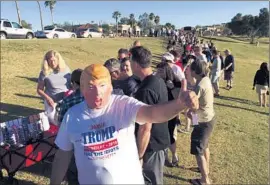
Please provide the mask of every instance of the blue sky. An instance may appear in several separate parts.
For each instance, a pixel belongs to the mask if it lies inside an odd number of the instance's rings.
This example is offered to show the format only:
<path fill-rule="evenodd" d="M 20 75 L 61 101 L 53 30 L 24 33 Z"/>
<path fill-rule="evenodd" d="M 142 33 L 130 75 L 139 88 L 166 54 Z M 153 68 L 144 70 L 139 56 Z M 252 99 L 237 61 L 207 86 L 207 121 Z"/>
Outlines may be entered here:
<path fill-rule="evenodd" d="M 80 24 L 89 23 L 93 21 L 97 22 L 101 21 L 109 23 L 114 23 L 115 21 L 112 17 L 112 12 L 119 10 L 123 17 L 128 15 L 133 12 L 138 20 L 139 15 L 145 12 L 150 13 L 152 12 L 156 15 L 160 15 L 160 23 L 164 25 L 167 21 L 173 24 L 178 28 L 185 26 L 208 25 L 229 22 L 232 17 L 238 13 L 256 15 L 259 13 L 259 9 L 265 7 L 269 8 L 269 1 L 218 1 L 163 1 L 98 1 L 58 1 L 54 11 L 54 19 L 56 23 L 62 23 L 65 21 L 75 24 Z M 19 6 L 20 8 L 21 18 L 32 24 L 34 30 L 41 30 L 39 15 L 38 6 L 36 1 L 18 1 Z M 14 1 L 1 1 L 1 18 L 5 18 L 14 21 L 18 20 Z M 43 14 L 43 20 L 45 26 L 51 24 L 50 12 L 49 9 L 44 7 L 44 1 L 40 1 Z"/>

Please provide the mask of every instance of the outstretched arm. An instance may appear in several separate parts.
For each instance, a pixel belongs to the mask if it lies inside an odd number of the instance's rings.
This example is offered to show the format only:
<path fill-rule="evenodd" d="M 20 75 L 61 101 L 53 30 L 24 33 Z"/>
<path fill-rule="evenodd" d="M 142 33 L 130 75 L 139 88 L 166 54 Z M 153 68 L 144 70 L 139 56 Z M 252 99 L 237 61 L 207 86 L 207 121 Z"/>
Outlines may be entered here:
<path fill-rule="evenodd" d="M 190 91 L 181 91 L 180 94 L 179 98 L 176 99 L 163 104 L 151 105 L 142 106 L 138 111 L 136 119 L 136 122 L 141 123 L 161 123 L 169 120 L 173 118 L 180 112 L 187 108 L 189 108 L 193 110 L 197 110 L 198 108 L 198 98 L 196 94 L 194 92 Z"/>

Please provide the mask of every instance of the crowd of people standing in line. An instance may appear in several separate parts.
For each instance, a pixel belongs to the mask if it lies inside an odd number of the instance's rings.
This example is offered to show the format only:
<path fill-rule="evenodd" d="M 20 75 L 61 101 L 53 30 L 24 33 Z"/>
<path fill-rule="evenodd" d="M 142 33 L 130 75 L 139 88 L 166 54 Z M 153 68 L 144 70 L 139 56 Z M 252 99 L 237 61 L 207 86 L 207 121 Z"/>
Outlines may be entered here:
<path fill-rule="evenodd" d="M 134 42 L 133 47 L 129 49 L 119 49 L 117 58 L 109 58 L 103 65 L 93 64 L 83 69 L 76 69 L 72 73 L 59 53 L 52 50 L 45 54 L 38 82 L 37 92 L 44 100 L 44 106 L 50 122 L 60 126 L 58 134 L 55 142 L 59 149 L 54 159 L 51 178 L 51 184 L 60 184 L 69 169 L 66 177 L 77 184 L 144 184 L 163 184 L 163 168 L 166 163 L 171 168 L 179 165 L 176 147 L 177 133 L 177 125 L 180 121 L 179 117 L 180 113 L 184 113 L 188 132 L 192 126 L 190 153 L 195 156 L 198 166 L 198 170 L 201 174 L 201 179 L 191 179 L 191 184 L 212 184 L 209 177 L 210 153 L 208 143 L 216 121 L 214 106 L 214 96 L 219 96 L 219 81 L 224 70 L 224 78 L 227 82 L 227 89 L 231 90 L 234 67 L 234 58 L 228 49 L 224 51 L 226 57 L 223 59 L 213 42 L 199 42 L 195 35 L 191 33 L 174 37 L 169 42 L 167 52 L 162 55 L 161 60 L 156 66 L 156 73 L 151 68 L 152 53 L 138 41 Z M 254 87 L 262 89 L 258 92 L 264 92 L 266 84 L 261 80 L 265 74 L 267 66 L 262 65 L 254 80 Z M 183 49 L 183 53 L 176 49 L 176 45 L 180 45 Z M 168 150 L 172 151 L 172 160 L 169 159 Z M 261 103 L 266 102 L 263 94 Z"/>
<path fill-rule="evenodd" d="M 219 96 L 219 83 L 220 79 L 224 76 L 224 80 L 227 82 L 226 89 L 229 90 L 233 88 L 233 81 L 235 68 L 235 64 L 234 57 L 229 49 L 224 50 L 224 57 L 214 44 L 215 43 L 207 41 L 205 44 L 203 38 L 200 42 L 198 39 L 192 32 L 184 34 L 185 33 L 180 33 L 179 37 L 172 37 L 173 41 L 170 42 L 168 48 L 172 49 L 174 44 L 175 46 L 177 42 L 183 47 L 184 53 L 182 58 L 185 60 L 185 57 L 191 55 L 201 58 L 203 60 L 208 62 L 210 71 L 209 76 L 211 79 L 215 96 Z M 256 92 L 258 96 L 259 107 L 267 107 L 267 95 L 269 95 L 269 68 L 267 62 L 262 62 L 260 68 L 256 73 L 254 77 L 253 90 L 256 88 Z"/>

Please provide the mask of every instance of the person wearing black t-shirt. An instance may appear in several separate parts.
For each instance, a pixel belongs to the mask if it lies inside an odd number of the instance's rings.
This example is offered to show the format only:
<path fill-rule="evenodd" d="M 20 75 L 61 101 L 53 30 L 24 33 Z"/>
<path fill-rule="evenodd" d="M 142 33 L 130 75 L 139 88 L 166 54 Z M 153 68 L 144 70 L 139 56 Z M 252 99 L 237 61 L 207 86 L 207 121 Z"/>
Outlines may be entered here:
<path fill-rule="evenodd" d="M 177 99 L 181 87 L 181 83 L 180 79 L 176 76 L 170 66 L 167 62 L 162 62 L 158 64 L 157 63 L 156 69 L 157 67 L 157 71 L 156 75 L 163 79 L 166 84 L 168 92 L 168 101 L 172 100 Z M 177 150 L 176 144 L 177 136 L 175 131 L 176 129 L 177 121 L 178 123 L 177 117 L 174 117 L 174 118 L 168 121 L 168 125 L 170 137 L 170 143 L 171 143 L 170 147 L 169 147 L 172 153 L 172 160 L 169 160 L 168 153 L 169 152 L 166 153 L 165 164 L 170 164 L 168 165 L 174 167 L 178 166 L 179 159 L 178 161 L 178 159 L 176 150 Z"/>
<path fill-rule="evenodd" d="M 170 141 L 168 126 L 168 122 L 157 124 L 147 123 L 144 125 L 140 125 L 136 124 L 135 133 L 137 139 L 138 151 L 140 160 L 143 160 L 143 172 L 147 183 L 158 184 L 163 184 L 163 169 L 165 161 L 165 149 L 169 147 Z M 168 102 L 168 94 L 166 85 L 163 79 L 153 75 L 153 72 L 151 66 L 151 60 L 152 56 L 150 51 L 141 46 L 130 49 L 131 57 L 131 67 L 134 74 L 140 78 L 141 82 L 140 86 L 135 94 L 135 98 L 145 103 L 150 105 Z"/>
<path fill-rule="evenodd" d="M 232 54 L 231 56 L 230 50 L 226 49 L 224 52 L 226 57 L 224 63 L 224 80 L 228 81 L 227 82 L 227 87 L 226 85 L 227 90 L 230 90 L 232 88 L 232 84 L 233 74 L 235 69 L 234 68 L 234 58 Z"/>

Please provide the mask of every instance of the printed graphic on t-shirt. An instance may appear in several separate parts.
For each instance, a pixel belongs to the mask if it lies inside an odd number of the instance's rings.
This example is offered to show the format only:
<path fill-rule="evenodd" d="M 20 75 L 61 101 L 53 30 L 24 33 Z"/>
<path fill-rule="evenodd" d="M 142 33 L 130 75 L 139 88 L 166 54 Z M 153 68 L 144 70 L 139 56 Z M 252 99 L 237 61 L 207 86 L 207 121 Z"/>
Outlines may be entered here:
<path fill-rule="evenodd" d="M 113 157 L 119 149 L 116 131 L 115 126 L 111 126 L 105 127 L 105 123 L 99 123 L 101 124 L 96 124 L 91 126 L 89 131 L 81 134 L 81 143 L 84 147 L 84 155 L 88 157 L 88 159 L 93 160 L 107 159 Z"/>

